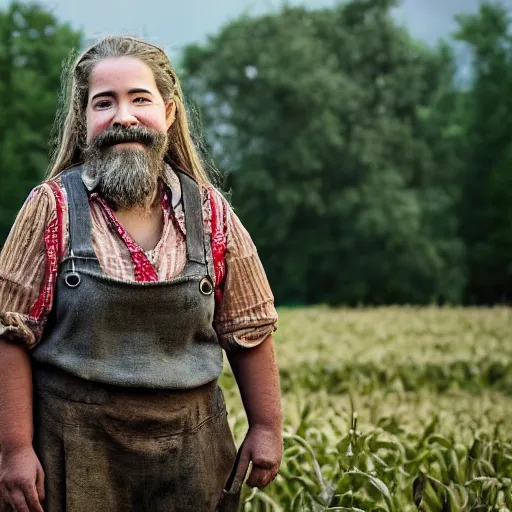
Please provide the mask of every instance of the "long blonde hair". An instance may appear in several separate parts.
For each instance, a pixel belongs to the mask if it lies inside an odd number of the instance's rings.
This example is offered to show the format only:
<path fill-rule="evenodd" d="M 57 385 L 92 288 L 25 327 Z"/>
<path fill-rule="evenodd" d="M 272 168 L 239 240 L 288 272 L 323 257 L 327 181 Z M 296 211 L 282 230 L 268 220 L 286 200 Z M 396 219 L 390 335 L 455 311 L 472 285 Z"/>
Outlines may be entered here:
<path fill-rule="evenodd" d="M 181 87 L 176 73 L 163 49 L 137 38 L 126 36 L 110 36 L 102 39 L 86 50 L 75 60 L 67 78 L 63 76 L 63 86 L 61 96 L 61 107 L 57 114 L 54 127 L 54 147 L 46 179 L 51 180 L 68 167 L 83 161 L 83 151 L 86 133 L 86 110 L 90 77 L 95 65 L 104 59 L 128 56 L 137 58 L 146 64 L 152 70 L 158 90 L 166 103 L 172 100 L 176 103 L 176 119 L 169 129 L 169 147 L 164 159 L 175 169 L 186 172 L 202 184 L 211 183 L 211 178 L 218 177 L 213 166 L 209 166 L 208 175 L 190 131 L 188 116 Z"/>

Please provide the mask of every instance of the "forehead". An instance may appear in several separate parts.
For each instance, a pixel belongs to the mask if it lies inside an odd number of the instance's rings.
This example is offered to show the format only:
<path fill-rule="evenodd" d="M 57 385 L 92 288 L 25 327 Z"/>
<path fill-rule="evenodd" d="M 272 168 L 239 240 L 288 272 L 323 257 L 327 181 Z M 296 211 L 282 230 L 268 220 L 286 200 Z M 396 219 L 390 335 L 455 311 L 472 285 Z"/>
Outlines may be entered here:
<path fill-rule="evenodd" d="M 108 91 L 120 92 L 135 88 L 145 88 L 157 93 L 157 88 L 154 76 L 149 66 L 138 59 L 133 57 L 117 57 L 106 59 L 96 64 L 91 74 L 89 89 L 89 95 L 95 94 L 103 90 Z"/>

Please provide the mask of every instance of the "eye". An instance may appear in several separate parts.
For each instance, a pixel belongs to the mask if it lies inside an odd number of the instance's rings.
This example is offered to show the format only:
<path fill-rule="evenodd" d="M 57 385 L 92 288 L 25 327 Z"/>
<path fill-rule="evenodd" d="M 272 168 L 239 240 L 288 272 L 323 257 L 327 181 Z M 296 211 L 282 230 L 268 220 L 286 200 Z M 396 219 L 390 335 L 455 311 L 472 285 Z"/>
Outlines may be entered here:
<path fill-rule="evenodd" d="M 109 100 L 100 100 L 102 101 L 98 101 L 95 105 L 94 108 L 103 109 L 109 108 L 111 105 L 111 101 Z"/>
<path fill-rule="evenodd" d="M 150 100 L 148 98 L 144 97 L 138 97 L 133 100 L 136 103 L 143 103 L 150 102 Z"/>

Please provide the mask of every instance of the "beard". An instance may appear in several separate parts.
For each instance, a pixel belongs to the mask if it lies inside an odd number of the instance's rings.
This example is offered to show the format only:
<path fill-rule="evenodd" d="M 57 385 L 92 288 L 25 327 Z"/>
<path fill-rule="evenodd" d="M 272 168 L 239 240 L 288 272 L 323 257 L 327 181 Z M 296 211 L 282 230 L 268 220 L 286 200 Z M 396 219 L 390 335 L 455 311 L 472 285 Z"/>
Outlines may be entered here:
<path fill-rule="evenodd" d="M 164 156 L 167 149 L 168 141 L 167 133 L 153 130 L 143 126 L 126 127 L 121 125 L 106 130 L 93 139 L 85 148 L 84 152 L 86 172 L 97 184 L 98 191 L 109 205 L 115 210 L 146 206 L 147 200 L 155 191 L 164 168 Z M 116 144 L 127 143 L 139 142 L 144 147 L 115 147 Z"/>

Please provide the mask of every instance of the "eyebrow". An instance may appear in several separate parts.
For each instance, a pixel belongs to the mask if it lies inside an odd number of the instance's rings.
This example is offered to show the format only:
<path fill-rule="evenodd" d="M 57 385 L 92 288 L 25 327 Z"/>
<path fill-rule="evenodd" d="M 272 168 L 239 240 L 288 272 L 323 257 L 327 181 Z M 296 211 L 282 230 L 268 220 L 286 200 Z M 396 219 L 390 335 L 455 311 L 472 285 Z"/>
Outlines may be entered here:
<path fill-rule="evenodd" d="M 107 97 L 116 98 L 117 94 L 113 91 L 109 90 L 110 91 L 105 91 L 95 94 L 91 99 L 91 101 L 99 97 Z M 146 93 L 152 95 L 151 91 L 148 90 L 143 88 L 133 88 L 128 91 L 129 95 L 141 93 Z"/>

